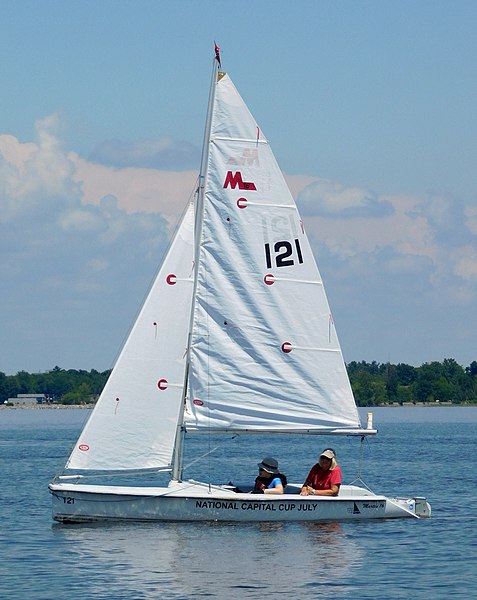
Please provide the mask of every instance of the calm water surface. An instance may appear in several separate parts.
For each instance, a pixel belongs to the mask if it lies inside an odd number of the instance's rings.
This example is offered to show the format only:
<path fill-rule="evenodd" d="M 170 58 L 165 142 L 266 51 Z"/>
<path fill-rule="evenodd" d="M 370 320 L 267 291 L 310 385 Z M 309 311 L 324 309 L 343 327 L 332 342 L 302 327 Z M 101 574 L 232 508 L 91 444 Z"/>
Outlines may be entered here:
<path fill-rule="evenodd" d="M 219 446 L 217 450 L 190 468 L 187 476 L 216 481 L 252 481 L 256 475 L 256 464 L 266 453 L 277 457 L 291 481 L 302 481 L 323 445 L 335 447 L 347 483 L 359 476 L 376 492 L 399 495 L 425 495 L 433 505 L 433 519 L 427 520 L 310 524 L 163 524 L 53 525 L 47 485 L 53 473 L 62 465 L 89 412 L 84 410 L 0 410 L 0 458 L 2 525 L 0 532 L 0 597 L 8 599 L 101 598 L 105 599 L 269 598 L 278 594 L 302 598 L 405 599 L 477 598 L 477 480 L 475 474 L 477 451 L 477 408 L 374 408 L 374 421 L 381 433 L 362 446 L 354 439 L 270 436 L 191 440 L 185 463 Z"/>

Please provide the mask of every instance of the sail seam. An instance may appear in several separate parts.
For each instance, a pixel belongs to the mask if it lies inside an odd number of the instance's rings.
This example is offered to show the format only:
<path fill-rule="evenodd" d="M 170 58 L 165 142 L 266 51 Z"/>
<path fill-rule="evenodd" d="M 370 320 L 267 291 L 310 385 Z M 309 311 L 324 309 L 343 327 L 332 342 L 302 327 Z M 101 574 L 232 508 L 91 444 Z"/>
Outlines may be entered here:
<path fill-rule="evenodd" d="M 324 352 L 340 352 L 342 351 L 338 348 L 328 348 L 310 347 L 306 347 L 298 346 L 290 344 L 290 348 L 294 349 L 303 350 L 317 351 Z"/>

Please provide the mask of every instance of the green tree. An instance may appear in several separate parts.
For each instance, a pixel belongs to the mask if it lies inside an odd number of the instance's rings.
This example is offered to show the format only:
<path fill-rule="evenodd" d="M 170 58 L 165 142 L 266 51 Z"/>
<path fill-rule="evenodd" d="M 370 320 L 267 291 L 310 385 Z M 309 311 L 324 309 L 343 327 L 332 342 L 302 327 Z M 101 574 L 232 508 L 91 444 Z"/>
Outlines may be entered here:
<path fill-rule="evenodd" d="M 68 405 L 76 405 L 94 403 L 91 394 L 91 389 L 88 383 L 82 382 L 78 387 L 71 391 L 64 394 L 61 399 L 61 403 Z"/>
<path fill-rule="evenodd" d="M 4 372 L 0 372 L 0 403 L 3 404 L 7 401 L 9 397 L 15 396 L 15 386 L 13 381 L 11 377 L 6 376 Z"/>
<path fill-rule="evenodd" d="M 471 376 L 473 378 L 477 376 L 477 361 L 473 361 L 465 370 L 467 374 Z"/>
<path fill-rule="evenodd" d="M 352 388 L 356 403 L 360 406 L 373 406 L 386 403 L 386 392 L 385 383 L 379 378 L 373 378 L 367 371 L 362 371 L 352 380 Z"/>
<path fill-rule="evenodd" d="M 432 401 L 434 400 L 433 393 L 433 384 L 434 378 L 429 371 L 427 372 L 419 370 L 417 379 L 412 386 L 412 389 L 414 401 L 422 403 Z"/>
<path fill-rule="evenodd" d="M 413 383 L 417 378 L 417 371 L 415 367 L 406 364 L 400 363 L 396 365 L 396 372 L 399 384 L 402 385 L 407 386 Z"/>
<path fill-rule="evenodd" d="M 385 376 L 385 380 L 386 396 L 387 402 L 391 403 L 397 401 L 397 397 L 399 378 L 398 380 L 397 370 L 395 366 L 387 363 L 386 367 Z"/>
<path fill-rule="evenodd" d="M 413 395 L 411 386 L 403 385 L 398 385 L 397 394 L 397 402 L 400 404 L 409 403 L 413 402 Z"/>

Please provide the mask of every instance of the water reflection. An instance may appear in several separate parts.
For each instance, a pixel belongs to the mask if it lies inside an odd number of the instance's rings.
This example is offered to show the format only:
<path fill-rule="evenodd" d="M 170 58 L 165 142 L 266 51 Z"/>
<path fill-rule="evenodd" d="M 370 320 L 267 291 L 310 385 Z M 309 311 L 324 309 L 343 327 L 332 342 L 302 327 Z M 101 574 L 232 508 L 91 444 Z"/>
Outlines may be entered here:
<path fill-rule="evenodd" d="M 342 581 L 350 577 L 363 563 L 363 550 L 356 541 L 346 535 L 341 525 L 336 523 L 263 523 L 259 524 L 215 523 L 157 523 L 147 524 L 76 526 L 53 525 L 54 538 L 68 546 L 68 559 L 62 567 L 69 570 L 72 579 L 88 571 L 90 578 L 89 588 L 101 592 L 106 584 L 111 597 L 153 598 L 167 596 L 171 598 L 204 595 L 215 597 L 229 597 L 239 590 L 245 590 L 249 599 L 276 591 L 313 595 L 313 588 L 331 585 L 336 593 Z M 138 585 L 142 591 L 140 596 L 136 595 Z"/>

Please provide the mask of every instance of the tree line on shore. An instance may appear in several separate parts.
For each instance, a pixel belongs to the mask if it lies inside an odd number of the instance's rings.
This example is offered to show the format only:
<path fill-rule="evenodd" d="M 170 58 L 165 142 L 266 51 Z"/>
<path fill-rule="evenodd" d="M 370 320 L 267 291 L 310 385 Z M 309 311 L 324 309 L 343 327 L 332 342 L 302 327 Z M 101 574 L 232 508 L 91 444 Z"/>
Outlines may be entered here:
<path fill-rule="evenodd" d="M 401 363 L 397 364 L 370 362 L 352 362 L 348 364 L 347 368 L 353 391 L 358 406 L 373 406 L 391 404 L 405 404 L 450 403 L 458 405 L 477 404 L 477 361 L 473 361 L 468 367 L 464 368 L 453 359 L 444 359 L 442 363 L 435 361 L 416 367 Z"/>
<path fill-rule="evenodd" d="M 392 404 L 410 404 L 449 403 L 458 405 L 477 404 L 477 360 L 464 368 L 453 359 L 444 359 L 443 362 L 430 362 L 417 367 L 401 363 L 397 364 L 372 362 L 349 362 L 347 368 L 353 391 L 358 406 L 374 406 Z M 50 371 L 42 373 L 30 373 L 22 371 L 10 376 L 0 372 L 0 404 L 5 404 L 9 398 L 15 397 L 19 394 L 44 394 L 48 402 L 70 405 L 90 404 L 96 401 L 110 374 L 110 370 L 101 372 L 70 369 L 66 370 L 56 366 Z"/>

